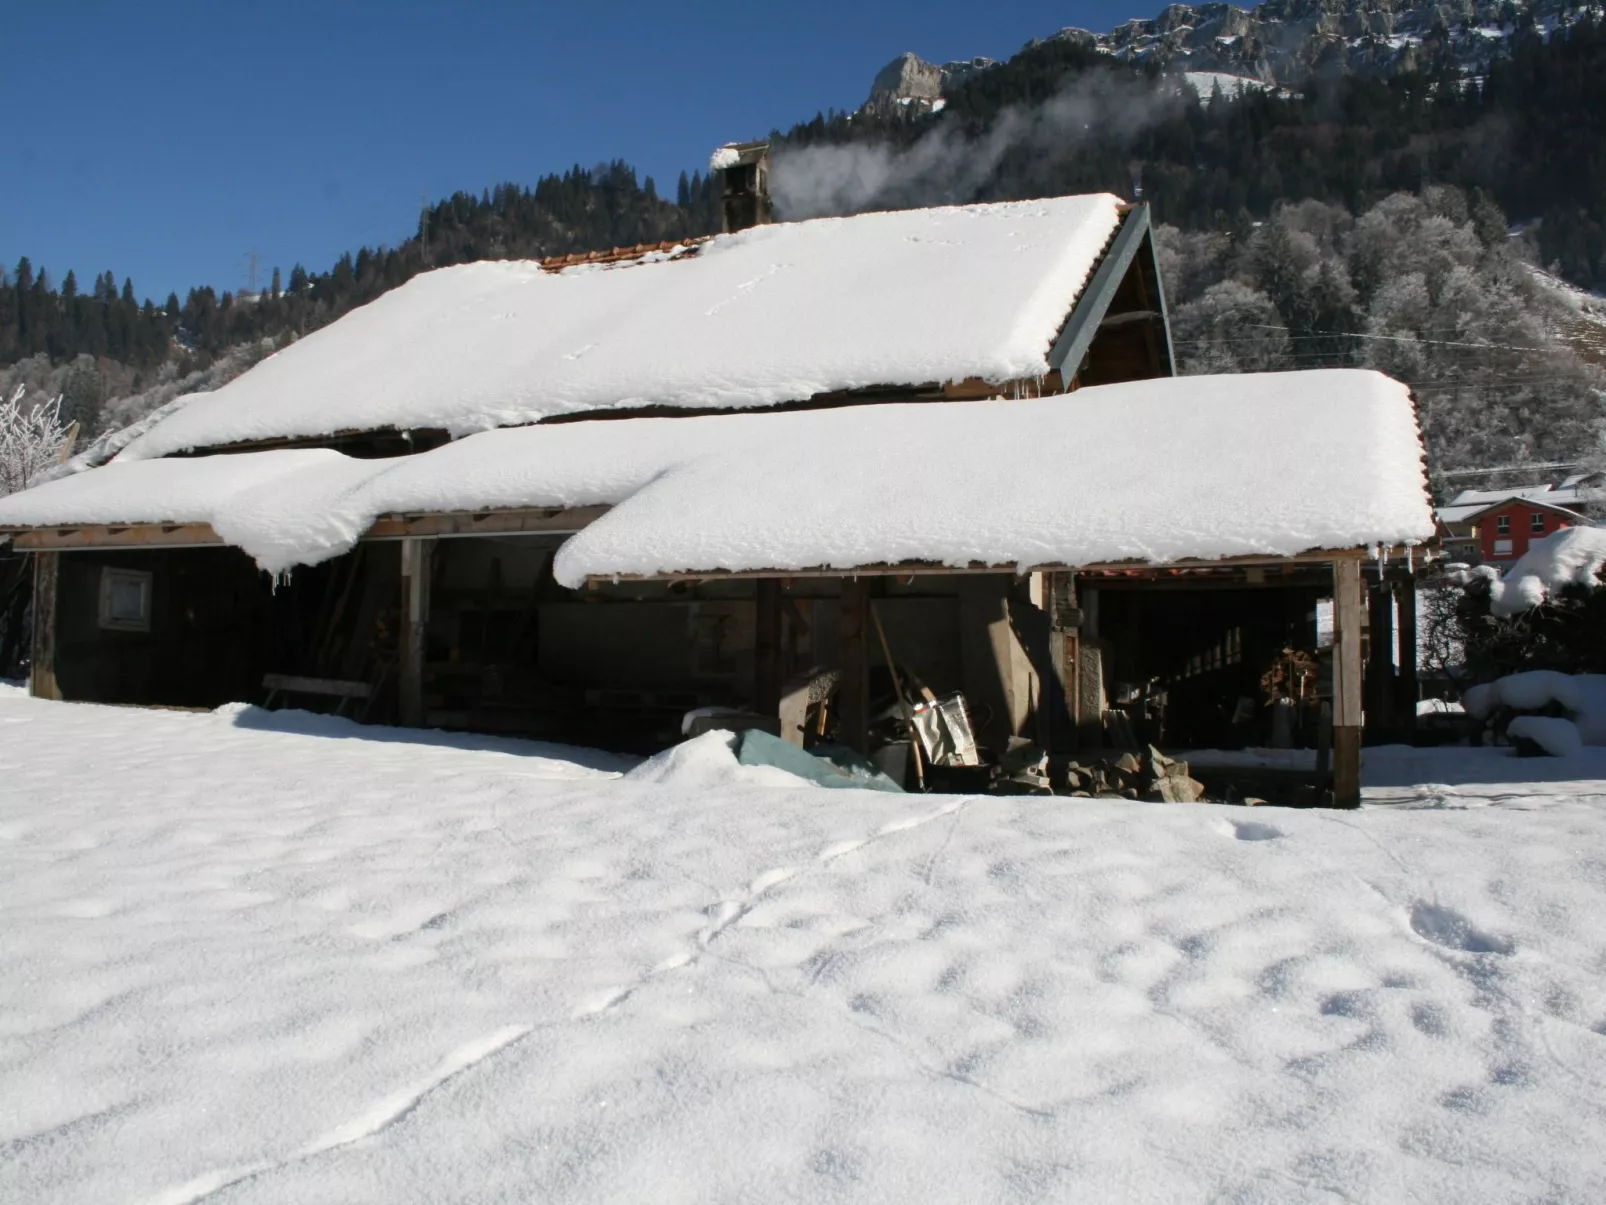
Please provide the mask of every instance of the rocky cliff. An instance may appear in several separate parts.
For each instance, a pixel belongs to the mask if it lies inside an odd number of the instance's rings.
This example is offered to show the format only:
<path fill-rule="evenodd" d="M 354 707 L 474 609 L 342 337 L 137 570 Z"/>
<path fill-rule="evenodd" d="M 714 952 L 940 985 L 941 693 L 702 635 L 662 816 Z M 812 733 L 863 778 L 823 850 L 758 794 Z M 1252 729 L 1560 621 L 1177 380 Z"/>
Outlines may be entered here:
<path fill-rule="evenodd" d="M 1105 34 L 1071 27 L 1027 45 L 1054 40 L 1071 41 L 1124 61 L 1157 61 L 1166 71 L 1236 75 L 1272 84 L 1299 85 L 1315 74 L 1346 71 L 1381 75 L 1428 67 L 1444 58 L 1469 75 L 1478 75 L 1518 30 L 1530 24 L 1542 33 L 1553 31 L 1586 12 L 1601 13 L 1601 7 L 1567 0 L 1268 0 L 1251 10 L 1222 3 L 1172 4 L 1151 20 L 1132 20 Z M 937 67 L 906 53 L 876 76 L 870 100 L 934 107 L 949 86 L 992 63 L 984 58 Z"/>
<path fill-rule="evenodd" d="M 930 64 L 911 52 L 905 52 L 882 69 L 873 81 L 866 107 L 894 104 L 932 109 L 939 108 L 946 90 L 965 78 L 994 65 L 996 60 L 983 57 L 956 61 L 941 65 Z"/>

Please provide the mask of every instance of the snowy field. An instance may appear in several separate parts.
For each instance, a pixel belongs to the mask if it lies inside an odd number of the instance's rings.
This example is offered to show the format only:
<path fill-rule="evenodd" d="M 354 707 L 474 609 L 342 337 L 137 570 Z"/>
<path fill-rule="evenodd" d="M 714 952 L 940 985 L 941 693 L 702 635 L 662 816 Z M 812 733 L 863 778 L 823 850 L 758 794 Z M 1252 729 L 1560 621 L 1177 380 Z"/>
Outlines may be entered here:
<path fill-rule="evenodd" d="M 1606 753 L 1518 762 L 1491 751 L 1395 754 L 1358 814 L 774 788 L 775 773 L 692 763 L 626 779 L 608 757 L 507 742 L 419 744 L 297 731 L 295 714 L 151 712 L 35 702 L 11 691 L 0 696 L 0 1194 L 4 1202 L 885 1201 L 1585 1202 L 1606 1196 Z M 1414 764 L 1429 786 L 1397 781 Z"/>

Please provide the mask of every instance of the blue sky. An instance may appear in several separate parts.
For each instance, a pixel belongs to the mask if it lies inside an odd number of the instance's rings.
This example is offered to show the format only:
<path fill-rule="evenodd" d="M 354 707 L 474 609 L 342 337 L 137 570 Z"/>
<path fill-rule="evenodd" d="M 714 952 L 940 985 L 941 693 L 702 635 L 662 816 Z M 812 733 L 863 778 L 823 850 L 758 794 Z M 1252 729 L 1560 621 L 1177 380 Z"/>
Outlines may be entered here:
<path fill-rule="evenodd" d="M 251 0 L 17 3 L 4 16 L 7 118 L 0 159 L 0 259 L 9 268 L 24 254 L 59 282 L 69 267 L 85 282 L 108 268 L 156 300 L 198 284 L 239 289 L 252 249 L 266 268 L 297 262 L 322 271 L 345 249 L 400 241 L 414 231 L 419 200 L 622 157 L 671 191 L 680 170 L 701 166 L 714 145 L 862 102 L 875 71 L 906 48 L 932 60 L 1013 54 L 1028 39 L 1071 24 L 1100 29 L 1159 10 L 1158 0 L 1139 11 L 1113 0 L 814 0 L 810 3 L 566 3 Z"/>

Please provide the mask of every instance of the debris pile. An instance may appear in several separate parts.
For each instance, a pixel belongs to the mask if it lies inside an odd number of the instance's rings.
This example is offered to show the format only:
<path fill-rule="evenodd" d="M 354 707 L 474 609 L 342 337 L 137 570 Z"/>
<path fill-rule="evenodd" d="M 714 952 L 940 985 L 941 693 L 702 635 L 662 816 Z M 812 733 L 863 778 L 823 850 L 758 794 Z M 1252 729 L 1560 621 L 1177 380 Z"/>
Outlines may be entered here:
<path fill-rule="evenodd" d="M 1094 761 L 1071 761 L 1065 770 L 1065 792 L 1073 797 L 1094 798 L 1119 798 L 1157 802 L 1198 802 L 1204 797 L 1205 786 L 1190 776 L 1187 762 L 1170 759 L 1150 745 L 1141 756 L 1128 752 L 1109 759 Z"/>

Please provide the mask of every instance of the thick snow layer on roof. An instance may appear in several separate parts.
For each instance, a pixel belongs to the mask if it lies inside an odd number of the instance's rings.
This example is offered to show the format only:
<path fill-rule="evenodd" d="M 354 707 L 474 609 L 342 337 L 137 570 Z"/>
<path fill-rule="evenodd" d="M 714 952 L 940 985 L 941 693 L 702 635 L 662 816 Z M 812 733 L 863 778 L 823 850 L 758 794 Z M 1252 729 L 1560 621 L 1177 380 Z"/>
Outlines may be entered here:
<path fill-rule="evenodd" d="M 1433 532 L 1413 409 L 1405 387 L 1377 373 L 1354 369 L 1165 379 L 1100 387 L 1042 399 L 864 406 L 771 414 L 559 424 L 486 432 L 421 455 L 385 460 L 354 460 L 330 451 L 280 451 L 152 462 L 119 462 L 0 500 L 0 526 L 39 526 L 147 522 L 206 522 L 273 573 L 345 552 L 381 514 L 607 505 L 614 508 L 564 546 L 554 567 L 560 581 L 576 585 L 589 576 L 861 566 L 909 561 L 1020 566 L 1264 555 L 1426 540 Z M 1299 472 L 1268 472 L 1266 465 L 1299 465 Z"/>
<path fill-rule="evenodd" d="M 1165 379 L 1101 387 L 1050 398 L 930 407 L 879 407 L 797 416 L 755 455 L 745 451 L 703 456 L 667 470 L 567 543 L 554 564 L 559 580 L 575 583 L 589 575 L 852 566 L 920 560 L 948 564 L 1033 565 L 1212 558 L 1424 540 L 1432 533 L 1414 413 L 1405 387 L 1371 371 L 1334 371 Z M 1266 472 L 1268 464 L 1300 465 L 1299 473 Z"/>
<path fill-rule="evenodd" d="M 1446 523 L 1459 522 L 1501 503 L 1512 501 L 1527 501 L 1566 510 L 1574 510 L 1592 501 L 1596 492 L 1587 485 L 1587 475 L 1579 475 L 1569 479 L 1559 488 L 1548 484 L 1502 490 L 1464 490 L 1437 512 L 1440 519 Z"/>
<path fill-rule="evenodd" d="M 1490 584 L 1491 609 L 1496 615 L 1510 616 L 1540 605 L 1553 595 L 1570 585 L 1599 586 L 1601 569 L 1606 565 L 1606 529 L 1579 526 L 1566 528 L 1531 543 L 1527 552 L 1510 566 L 1501 577 Z"/>
<path fill-rule="evenodd" d="M 727 144 L 716 149 L 711 155 L 709 162 L 709 171 L 714 172 L 723 171 L 735 166 L 741 161 L 741 153 L 738 144 Z"/>
<path fill-rule="evenodd" d="M 429 272 L 278 353 L 241 377 L 184 407 L 129 444 L 120 458 L 140 459 L 243 441 L 382 428 L 442 428 L 459 435 L 577 411 L 655 405 L 683 408 L 754 408 L 867 385 L 908 386 L 979 378 L 1000 383 L 1047 373 L 1046 354 L 1120 221 L 1117 197 L 1095 195 L 855 216 L 760 227 L 712 240 L 696 252 L 622 266 L 578 266 L 554 274 L 531 262 L 478 263 Z"/>

